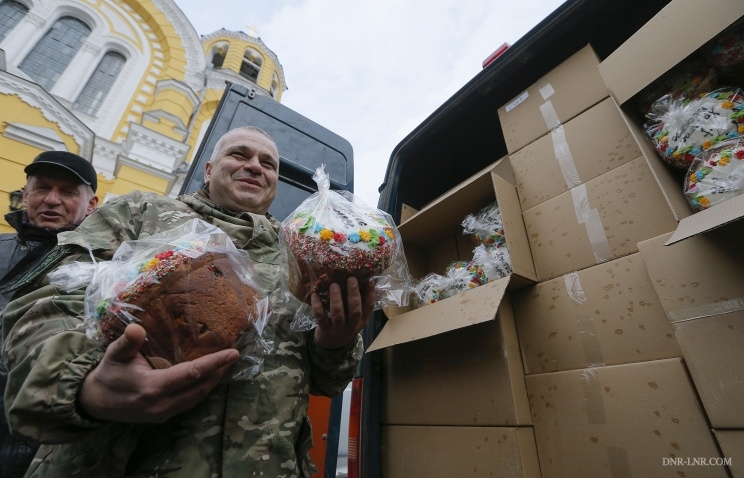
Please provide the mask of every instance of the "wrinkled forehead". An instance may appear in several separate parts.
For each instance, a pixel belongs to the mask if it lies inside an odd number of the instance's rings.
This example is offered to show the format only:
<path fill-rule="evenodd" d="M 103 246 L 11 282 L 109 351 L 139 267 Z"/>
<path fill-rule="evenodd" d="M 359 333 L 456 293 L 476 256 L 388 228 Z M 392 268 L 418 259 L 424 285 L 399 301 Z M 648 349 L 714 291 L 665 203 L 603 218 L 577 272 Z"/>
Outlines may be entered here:
<path fill-rule="evenodd" d="M 264 134 L 259 131 L 251 130 L 235 130 L 228 133 L 227 132 L 225 144 L 223 149 L 238 145 L 243 146 L 247 146 L 269 154 L 279 161 L 279 156 L 277 147 L 273 139 Z"/>

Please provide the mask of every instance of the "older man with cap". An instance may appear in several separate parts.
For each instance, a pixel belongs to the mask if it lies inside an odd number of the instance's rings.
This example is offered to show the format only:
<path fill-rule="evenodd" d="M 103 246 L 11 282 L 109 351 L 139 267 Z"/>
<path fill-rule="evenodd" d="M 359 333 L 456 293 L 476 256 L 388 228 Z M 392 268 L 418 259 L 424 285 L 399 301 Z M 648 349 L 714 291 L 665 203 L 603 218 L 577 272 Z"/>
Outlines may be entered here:
<path fill-rule="evenodd" d="M 95 195 L 97 184 L 96 170 L 87 160 L 71 152 L 51 151 L 39 154 L 24 170 L 28 176 L 23 195 L 24 209 L 7 213 L 4 218 L 18 233 L 0 235 L 0 312 L 13 296 L 12 285 L 35 267 L 57 243 L 57 233 L 74 229 L 97 207 L 98 199 Z M 0 478 L 20 477 L 24 475 L 37 448 L 11 436 L 4 415 L 0 415 Z M 7 371 L 4 363 L 0 359 L 0 406 L 6 385 Z"/>

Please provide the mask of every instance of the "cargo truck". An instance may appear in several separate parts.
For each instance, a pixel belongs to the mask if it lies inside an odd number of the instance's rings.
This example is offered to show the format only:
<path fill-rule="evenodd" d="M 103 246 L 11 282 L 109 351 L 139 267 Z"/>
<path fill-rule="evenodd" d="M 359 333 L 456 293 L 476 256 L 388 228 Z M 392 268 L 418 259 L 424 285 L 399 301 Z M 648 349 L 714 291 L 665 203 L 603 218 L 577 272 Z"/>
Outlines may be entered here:
<path fill-rule="evenodd" d="M 662 163 L 643 129 L 642 99 L 662 90 L 690 60 L 703 58 L 715 37 L 743 20 L 744 2 L 738 0 L 569 0 L 484 66 L 482 70 L 403 139 L 391 153 L 377 205 L 398 223 L 412 277 L 441 273 L 453 261 L 469 261 L 475 243 L 461 230 L 463 217 L 495 202 L 500 206 L 513 274 L 421 308 L 393 308 L 376 312 L 365 332 L 367 351 L 360 373 L 353 381 L 349 431 L 349 476 L 370 478 L 456 476 L 562 477 L 573 476 L 739 476 L 744 437 L 741 415 L 742 369 L 725 365 L 743 361 L 744 255 L 729 248 L 715 259 L 695 256 L 695 250 L 726 250 L 727 237 L 741 237 L 744 195 L 695 215 L 681 193 L 683 174 Z M 722 71 L 722 85 L 744 87 L 742 73 Z M 695 274 L 710 268 L 720 271 L 722 282 L 710 275 L 705 287 Z M 692 468 L 691 461 L 704 458 L 712 466 Z M 671 285 L 690 276 L 678 290 Z"/>

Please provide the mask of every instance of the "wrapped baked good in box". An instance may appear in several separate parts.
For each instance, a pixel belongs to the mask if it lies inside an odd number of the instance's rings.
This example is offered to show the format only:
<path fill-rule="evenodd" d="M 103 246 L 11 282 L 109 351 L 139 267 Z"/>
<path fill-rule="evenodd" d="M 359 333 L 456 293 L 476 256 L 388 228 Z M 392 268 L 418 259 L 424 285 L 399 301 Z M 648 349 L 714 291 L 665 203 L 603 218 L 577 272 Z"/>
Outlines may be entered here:
<path fill-rule="evenodd" d="M 744 136 L 736 139 L 724 141 L 698 155 L 692 162 L 685 178 L 684 193 L 693 210 L 700 211 L 711 207 L 721 202 L 744 193 Z"/>
<path fill-rule="evenodd" d="M 645 126 L 647 134 L 651 139 L 660 158 L 674 168 L 687 170 L 695 157 L 704 151 L 709 149 L 722 141 L 744 135 L 744 95 L 739 88 L 721 88 L 696 99 L 676 99 L 668 95 L 661 98 L 652 106 L 652 112 L 648 115 L 650 120 Z"/>

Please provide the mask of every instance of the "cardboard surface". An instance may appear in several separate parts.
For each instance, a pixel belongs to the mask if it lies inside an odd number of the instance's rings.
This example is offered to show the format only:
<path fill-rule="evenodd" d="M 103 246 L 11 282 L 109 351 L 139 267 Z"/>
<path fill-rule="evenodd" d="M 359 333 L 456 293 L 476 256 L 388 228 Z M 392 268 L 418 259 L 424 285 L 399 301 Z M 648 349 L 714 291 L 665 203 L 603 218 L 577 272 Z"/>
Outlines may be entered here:
<path fill-rule="evenodd" d="M 495 319 L 442 334 L 388 348 L 384 354 L 382 423 L 397 425 L 432 425 L 499 426 L 529 425 L 531 421 L 516 330 L 510 301 L 505 297 L 500 303 Z M 462 294 L 470 303 L 483 302 L 473 298 L 471 293 L 488 287 L 484 286 Z M 490 312 L 492 318 L 496 311 L 495 306 Z M 426 310 L 436 304 L 418 310 Z"/>
<path fill-rule="evenodd" d="M 688 476 L 727 477 L 725 467 L 696 467 L 685 465 L 665 465 L 664 458 L 720 457 L 713 435 L 703 414 L 681 358 L 534 375 L 526 377 L 542 474 L 543 478 L 620 476 L 627 477 L 673 477 Z"/>
<path fill-rule="evenodd" d="M 724 457 L 731 462 L 728 466 L 733 478 L 744 478 L 744 430 L 714 430 L 714 434 L 723 452 Z"/>
<path fill-rule="evenodd" d="M 591 46 L 587 45 L 517 96 L 498 109 L 498 113 L 508 152 L 512 153 L 542 136 L 558 125 L 564 123 L 609 96 L 609 92 L 597 70 L 599 61 Z"/>
<path fill-rule="evenodd" d="M 744 3 L 740 0 L 675 0 L 670 3 L 611 54 L 599 65 L 598 70 L 612 95 L 620 105 L 624 103 L 719 33 L 744 14 Z M 726 12 L 721 15 L 712 15 L 711 12 Z"/>
<path fill-rule="evenodd" d="M 674 332 L 686 363 L 707 415 L 714 428 L 744 428 L 744 310 L 680 322 L 673 324 Z"/>
<path fill-rule="evenodd" d="M 681 352 L 640 255 L 637 253 L 516 291 L 512 296 L 525 373 L 532 374 L 679 357 Z"/>
<path fill-rule="evenodd" d="M 681 220 L 677 228 L 665 245 L 670 245 L 696 235 L 709 231 L 727 224 L 741 219 L 744 215 L 744 195 L 740 195 L 718 204 L 710 208 L 685 218 Z"/>
<path fill-rule="evenodd" d="M 739 221 L 709 232 L 669 246 L 664 245 L 672 234 L 667 234 L 639 243 L 638 247 L 646 265 L 648 273 L 667 316 L 671 323 L 697 319 L 744 309 L 744 254 L 741 249 L 731 244 L 738 239 L 744 237 L 744 222 Z"/>
<path fill-rule="evenodd" d="M 454 296 L 420 308 L 414 309 L 390 318 L 373 342 L 368 348 L 368 352 L 436 335 L 483 322 L 494 320 L 510 279 L 506 277 L 485 285 L 468 290 Z"/>
<path fill-rule="evenodd" d="M 515 178 L 522 210 L 528 209 L 640 156 L 641 152 L 626 125 L 613 99 L 608 98 L 509 156 Z"/>
<path fill-rule="evenodd" d="M 482 477 L 507 476 L 513 478 L 541 478 L 532 428 L 528 427 L 511 428 L 503 427 L 433 427 L 383 426 L 381 431 L 382 435 L 382 476 L 390 478 L 439 477 Z"/>
<path fill-rule="evenodd" d="M 637 252 L 637 242 L 675 230 L 677 223 L 645 159 L 640 157 L 524 212 L 525 227 L 528 235 L 538 280 L 543 281 Z"/>

